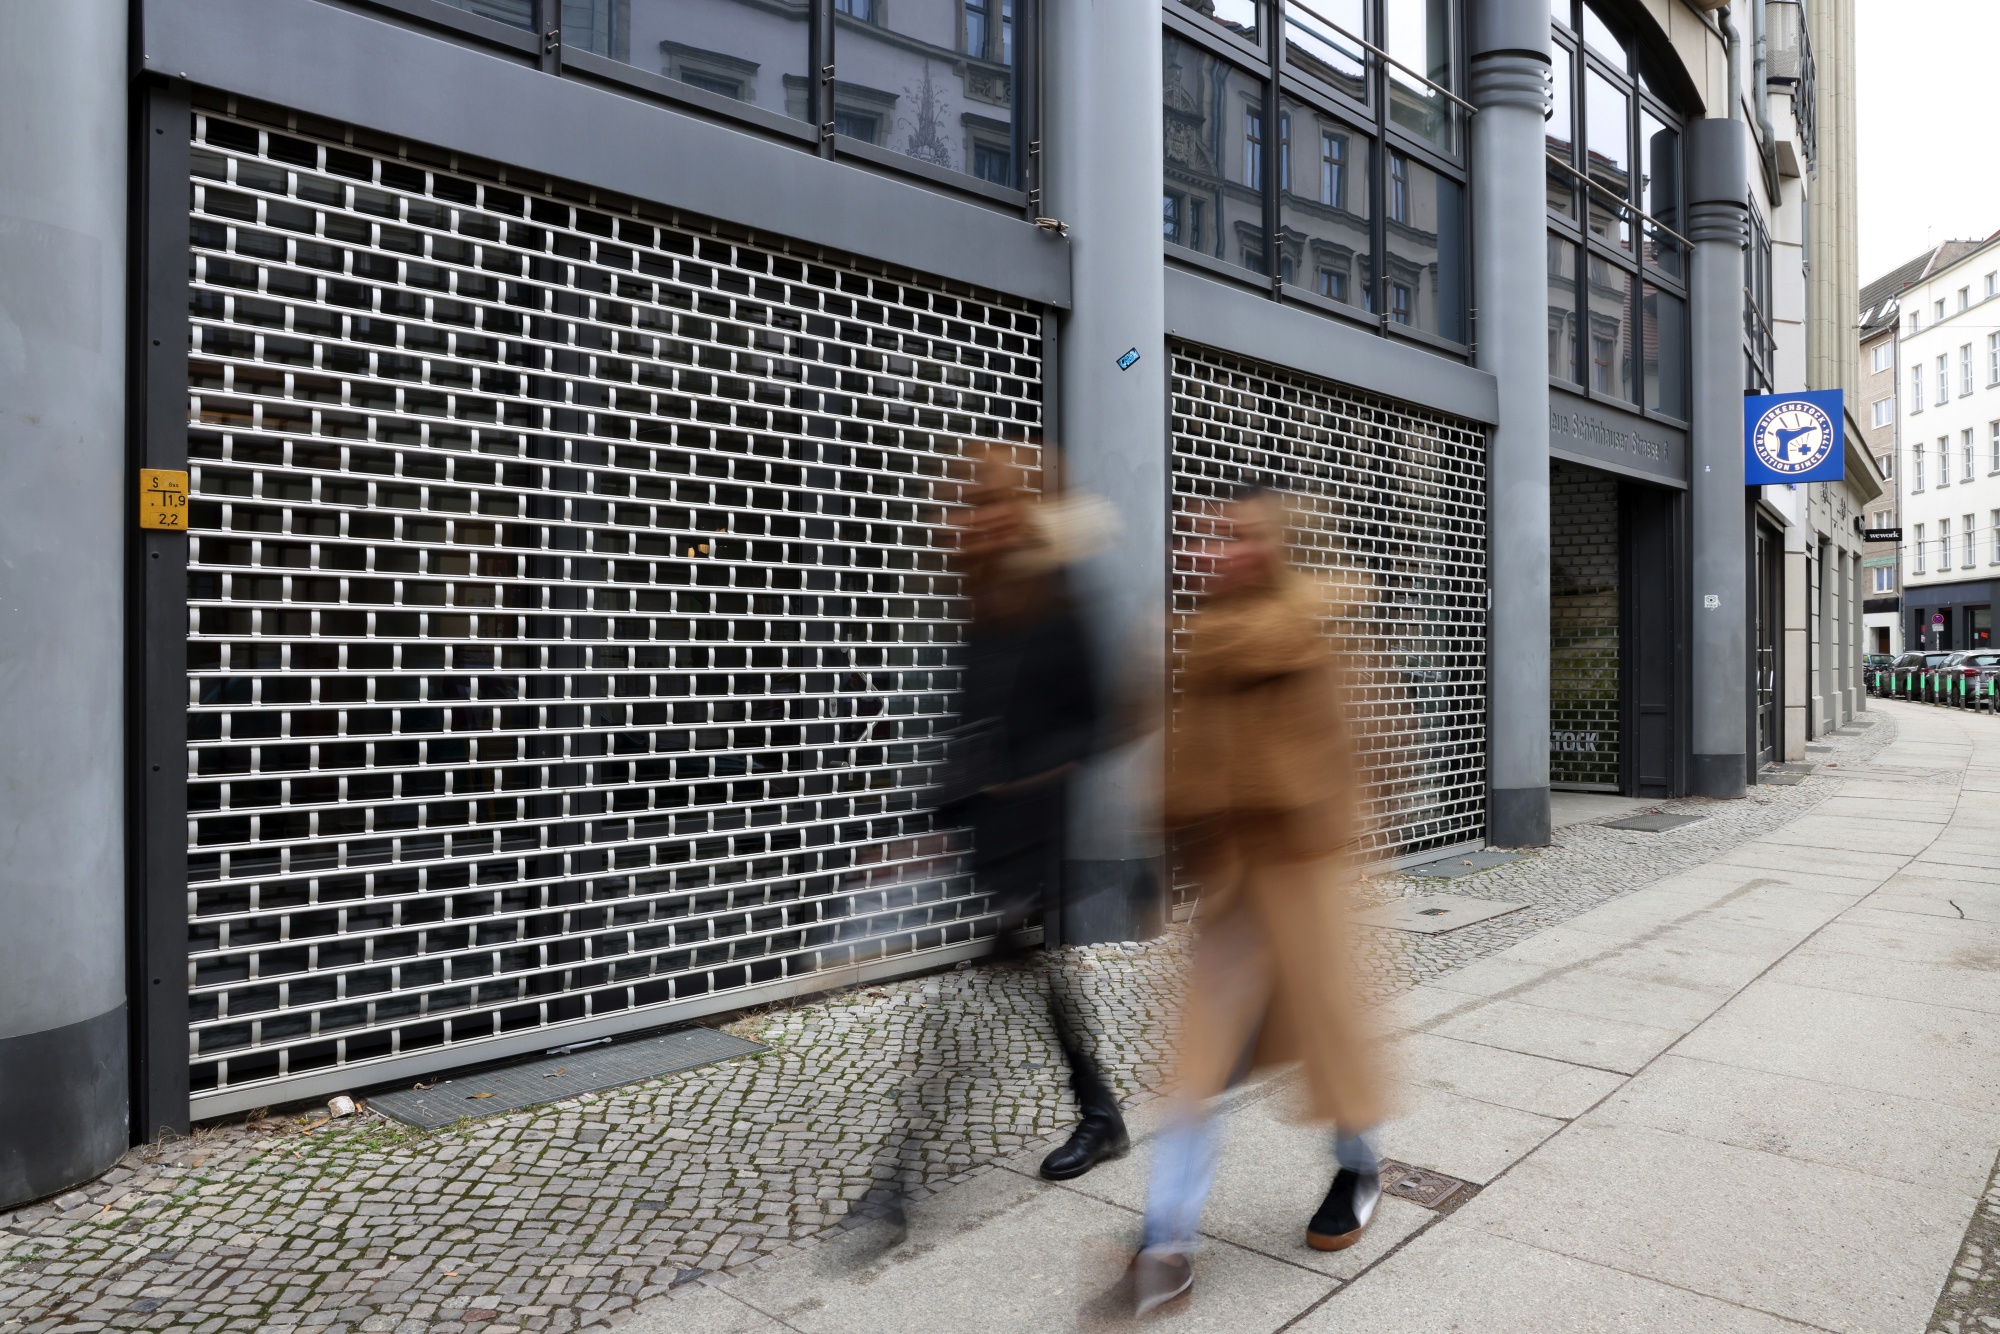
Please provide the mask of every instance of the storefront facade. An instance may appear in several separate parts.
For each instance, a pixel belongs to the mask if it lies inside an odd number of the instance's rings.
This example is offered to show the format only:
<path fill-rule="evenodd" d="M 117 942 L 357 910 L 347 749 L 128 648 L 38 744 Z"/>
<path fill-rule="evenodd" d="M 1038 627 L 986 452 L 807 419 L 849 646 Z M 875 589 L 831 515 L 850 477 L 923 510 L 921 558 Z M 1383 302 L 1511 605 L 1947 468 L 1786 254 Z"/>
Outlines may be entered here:
<path fill-rule="evenodd" d="M 923 801 L 949 720 L 962 607 L 947 555 L 968 442 L 1001 442 L 1113 505 L 1122 539 L 1079 571 L 1104 661 L 1169 698 L 1177 644 L 1207 580 L 1207 520 L 1238 485 L 1275 482 L 1293 497 L 1302 562 L 1345 592 L 1330 630 L 1361 646 L 1374 857 L 1407 864 L 1460 848 L 1547 842 L 1550 788 L 1737 797 L 1754 777 L 1754 552 L 1740 441 L 1752 128 L 1730 115 L 1728 33 L 1687 5 L 1356 0 L 1340 14 L 1239 0 L 1146 7 L 810 2 L 154 0 L 126 52 L 124 3 L 73 5 L 45 48 L 131 144 L 80 143 L 40 197 L 94 199 L 91 272 L 109 301 L 64 371 L 73 400 L 114 405 L 113 430 L 37 492 L 131 493 L 137 468 L 189 475 L 186 531 L 140 529 L 127 505 L 84 507 L 106 556 L 65 570 L 34 629 L 126 703 L 116 728 L 62 706 L 10 717 L 11 754 L 58 751 L 73 762 L 38 792 L 40 819 L 107 803 L 128 817 L 88 866 L 49 844 L 11 852 L 5 882 L 61 885 L 70 917 L 19 917 L 24 958 L 95 960 L 59 980 L 48 963 L 0 974 L 0 1009 L 28 1025 L 0 1035 L 0 1091 L 86 1068 L 96 1080 L 63 1126 L 0 1094 L 0 1131 L 31 1147 L 0 1199 L 57 1190 L 161 1127 L 674 1022 L 978 955 L 992 932 L 965 844 Z M 1074 783 L 1061 935 L 1087 941 L 1155 931 L 1173 907 L 1164 853 L 1142 806 L 1158 737 L 1117 747 Z M 0 96 L 24 121 L 51 85 L 15 79 Z M 22 554 L 55 538 L 8 511 Z"/>

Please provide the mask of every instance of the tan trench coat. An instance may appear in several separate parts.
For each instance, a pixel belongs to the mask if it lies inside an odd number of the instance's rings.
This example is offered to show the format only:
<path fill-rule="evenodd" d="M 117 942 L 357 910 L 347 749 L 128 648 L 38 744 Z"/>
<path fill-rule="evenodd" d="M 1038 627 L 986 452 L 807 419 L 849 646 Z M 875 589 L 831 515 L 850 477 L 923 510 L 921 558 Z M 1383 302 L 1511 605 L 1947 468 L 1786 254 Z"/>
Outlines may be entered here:
<path fill-rule="evenodd" d="M 1359 830 L 1357 755 L 1341 707 L 1341 665 L 1320 627 L 1325 608 L 1314 585 L 1288 570 L 1264 585 L 1212 598 L 1194 621 L 1164 811 L 1200 883 L 1199 937 L 1189 977 L 1179 1085 L 1186 1097 L 1211 1098 L 1245 1067 L 1304 1061 L 1310 1115 L 1358 1132 L 1385 1117 L 1383 1078 L 1348 966 L 1346 930 L 1353 844 Z"/>

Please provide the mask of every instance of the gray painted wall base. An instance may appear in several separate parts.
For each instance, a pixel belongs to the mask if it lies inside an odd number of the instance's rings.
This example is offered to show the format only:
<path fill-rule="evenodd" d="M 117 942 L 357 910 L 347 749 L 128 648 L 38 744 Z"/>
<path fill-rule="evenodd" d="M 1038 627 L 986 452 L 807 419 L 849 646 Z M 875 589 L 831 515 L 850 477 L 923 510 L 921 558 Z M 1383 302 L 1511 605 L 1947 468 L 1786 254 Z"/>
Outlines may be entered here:
<path fill-rule="evenodd" d="M 1546 846 L 1550 843 L 1552 826 L 1549 787 L 1492 789 L 1489 794 L 1488 819 L 1488 841 L 1492 846 L 1509 848 Z"/>
<path fill-rule="evenodd" d="M 1061 940 L 1065 946 L 1149 939 L 1163 931 L 1165 918 L 1162 865 L 1151 858 L 1105 861 L 1068 861 L 1064 863 Z"/>
<path fill-rule="evenodd" d="M 99 1016 L 58 1028 L 0 1039 L 0 1209 L 50 1195 L 91 1179 L 109 1169 L 126 1151 L 128 1087 L 126 1052 L 128 1017 L 123 1004 Z"/>
<path fill-rule="evenodd" d="M 1747 783 L 1747 764 L 1745 754 L 1714 755 L 1694 754 L 1690 777 L 1690 795 L 1719 799 L 1740 799 L 1745 795 Z"/>

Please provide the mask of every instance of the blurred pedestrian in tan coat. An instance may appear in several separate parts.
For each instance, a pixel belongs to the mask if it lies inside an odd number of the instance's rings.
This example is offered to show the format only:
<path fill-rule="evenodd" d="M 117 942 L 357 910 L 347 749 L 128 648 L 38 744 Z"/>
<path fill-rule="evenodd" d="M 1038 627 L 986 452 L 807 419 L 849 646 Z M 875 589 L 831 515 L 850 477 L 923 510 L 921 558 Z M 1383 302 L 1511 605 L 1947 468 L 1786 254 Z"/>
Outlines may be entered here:
<path fill-rule="evenodd" d="M 1139 1315 L 1188 1290 L 1201 1208 L 1213 1178 L 1216 1148 L 1212 1100 L 1248 1068 L 1302 1060 L 1309 1116 L 1334 1125 L 1337 1174 L 1324 1204 L 1307 1227 L 1308 1245 L 1334 1251 L 1358 1241 L 1379 1196 L 1379 1164 L 1362 1134 L 1383 1118 L 1384 1085 L 1347 964 L 1345 918 L 1360 824 L 1358 759 L 1344 710 L 1344 667 L 1322 626 L 1332 592 L 1293 570 L 1286 559 L 1286 513 L 1277 495 L 1257 490 L 1236 500 L 1225 517 L 1228 542 L 1192 630 L 1164 803 L 1165 819 L 1200 886 L 1200 911 L 1172 1120 L 1159 1139 L 1147 1203 L 1144 1247 L 1132 1270 L 1134 1306 Z"/>

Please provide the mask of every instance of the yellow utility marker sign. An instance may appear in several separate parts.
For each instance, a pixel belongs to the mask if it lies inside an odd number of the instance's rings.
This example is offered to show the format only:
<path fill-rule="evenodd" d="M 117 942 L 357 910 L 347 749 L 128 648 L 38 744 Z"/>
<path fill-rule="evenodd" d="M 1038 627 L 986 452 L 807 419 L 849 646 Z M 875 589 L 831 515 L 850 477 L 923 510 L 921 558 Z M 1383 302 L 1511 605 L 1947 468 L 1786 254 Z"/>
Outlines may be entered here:
<path fill-rule="evenodd" d="M 140 469 L 140 526 L 144 529 L 185 531 L 187 527 L 188 502 L 190 482 L 188 471 L 159 469 Z"/>

